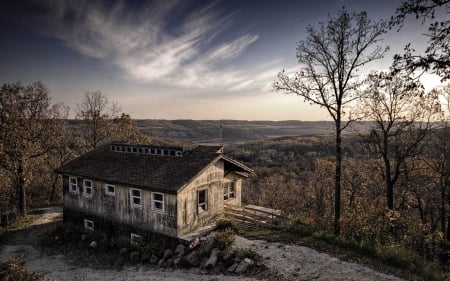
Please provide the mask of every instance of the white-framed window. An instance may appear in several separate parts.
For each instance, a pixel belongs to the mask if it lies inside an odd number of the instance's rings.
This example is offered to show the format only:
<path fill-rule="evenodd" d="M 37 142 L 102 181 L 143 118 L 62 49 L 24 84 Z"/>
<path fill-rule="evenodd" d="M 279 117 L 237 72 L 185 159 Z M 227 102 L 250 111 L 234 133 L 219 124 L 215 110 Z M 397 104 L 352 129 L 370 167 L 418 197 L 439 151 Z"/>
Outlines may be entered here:
<path fill-rule="evenodd" d="M 110 184 L 106 184 L 104 185 L 105 189 L 105 193 L 106 195 L 115 196 L 115 185 Z"/>
<path fill-rule="evenodd" d="M 224 200 L 226 200 L 230 199 L 235 198 L 235 182 L 228 182 L 224 184 Z"/>
<path fill-rule="evenodd" d="M 94 222 L 92 220 L 84 219 L 84 228 L 90 230 L 92 230 L 93 232 L 94 228 Z"/>
<path fill-rule="evenodd" d="M 83 180 L 83 195 L 87 197 L 92 197 L 93 193 L 93 188 L 92 181 L 90 180 Z"/>
<path fill-rule="evenodd" d="M 142 236 L 134 233 L 131 233 L 130 238 L 130 243 L 133 245 L 138 245 L 142 243 Z"/>
<path fill-rule="evenodd" d="M 78 191 L 77 178 L 75 177 L 69 177 L 69 192 L 74 194 L 78 193 Z"/>
<path fill-rule="evenodd" d="M 198 213 L 200 214 L 207 211 L 208 209 L 208 193 L 206 189 L 202 190 L 198 190 L 197 192 L 198 202 Z"/>
<path fill-rule="evenodd" d="M 141 190 L 139 189 L 131 188 L 130 191 L 130 203 L 131 207 L 135 208 L 136 207 L 141 207 Z"/>
<path fill-rule="evenodd" d="M 159 212 L 164 212 L 164 194 L 162 193 L 152 192 L 151 197 L 151 202 L 152 210 L 161 211 Z"/>

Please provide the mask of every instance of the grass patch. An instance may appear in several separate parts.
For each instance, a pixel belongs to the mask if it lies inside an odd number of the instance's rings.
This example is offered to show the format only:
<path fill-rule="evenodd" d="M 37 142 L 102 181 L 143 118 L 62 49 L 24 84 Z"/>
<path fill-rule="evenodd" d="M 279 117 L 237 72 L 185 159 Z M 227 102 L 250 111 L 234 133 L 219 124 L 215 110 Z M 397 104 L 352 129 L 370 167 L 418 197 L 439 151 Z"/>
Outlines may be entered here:
<path fill-rule="evenodd" d="M 21 216 L 16 218 L 12 223 L 5 227 L 0 227 L 0 236 L 9 232 L 10 232 L 22 229 L 31 224 L 39 218 L 39 215 L 31 214 L 26 214 L 28 215 Z"/>

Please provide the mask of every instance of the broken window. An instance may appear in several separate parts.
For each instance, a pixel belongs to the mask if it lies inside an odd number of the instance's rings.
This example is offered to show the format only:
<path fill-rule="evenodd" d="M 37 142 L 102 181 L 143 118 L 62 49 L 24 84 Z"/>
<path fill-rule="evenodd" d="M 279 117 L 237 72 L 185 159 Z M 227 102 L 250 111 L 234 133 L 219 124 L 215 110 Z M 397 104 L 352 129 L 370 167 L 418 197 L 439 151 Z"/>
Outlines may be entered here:
<path fill-rule="evenodd" d="M 141 207 L 141 191 L 140 189 L 136 189 L 132 188 L 131 190 L 130 188 L 130 199 L 131 207 Z"/>
<path fill-rule="evenodd" d="M 230 199 L 235 198 L 235 182 L 228 182 L 224 184 L 224 200 L 226 200 Z"/>
<path fill-rule="evenodd" d="M 163 193 L 159 193 L 153 192 L 152 195 L 151 203 L 152 207 L 152 210 L 156 210 L 159 211 L 164 212 L 164 195 Z"/>
<path fill-rule="evenodd" d="M 199 190 L 198 193 L 198 213 L 200 214 L 207 211 L 208 209 L 207 191 L 206 189 L 204 190 Z"/>

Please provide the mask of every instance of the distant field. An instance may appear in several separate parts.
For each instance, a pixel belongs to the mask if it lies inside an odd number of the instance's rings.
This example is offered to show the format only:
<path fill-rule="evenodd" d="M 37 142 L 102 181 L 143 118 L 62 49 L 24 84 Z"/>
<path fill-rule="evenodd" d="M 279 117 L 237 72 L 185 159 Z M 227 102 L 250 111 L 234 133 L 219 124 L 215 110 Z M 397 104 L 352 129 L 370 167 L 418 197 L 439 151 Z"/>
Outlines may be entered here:
<path fill-rule="evenodd" d="M 231 120 L 158 120 L 149 119 L 145 120 L 135 120 L 140 130 L 147 135 L 160 137 L 181 139 L 195 142 L 208 143 L 223 143 L 238 142 L 254 140 L 261 140 L 292 136 L 321 135 L 329 135 L 334 133 L 334 122 L 328 121 L 296 121 L 292 120 L 286 121 L 253 121 Z M 365 123 L 359 123 L 355 130 L 362 130 L 366 127 Z"/>

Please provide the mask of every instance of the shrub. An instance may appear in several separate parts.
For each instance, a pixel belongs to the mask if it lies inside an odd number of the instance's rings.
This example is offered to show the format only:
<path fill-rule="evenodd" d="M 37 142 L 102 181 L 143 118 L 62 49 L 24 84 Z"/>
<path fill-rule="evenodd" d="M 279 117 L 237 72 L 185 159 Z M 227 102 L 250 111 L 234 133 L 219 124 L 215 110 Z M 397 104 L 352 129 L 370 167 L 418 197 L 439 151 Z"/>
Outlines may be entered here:
<path fill-rule="evenodd" d="M 32 281 L 49 281 L 49 279 L 44 277 L 43 275 L 35 272 L 30 271 L 27 267 L 23 259 L 23 256 L 15 256 L 10 258 L 6 263 L 0 263 L 0 280 L 4 280 L 19 281 L 23 280 Z"/>
<path fill-rule="evenodd" d="M 213 235 L 213 247 L 217 247 L 221 250 L 230 249 L 235 240 L 235 232 L 230 228 L 226 228 L 222 230 L 214 232 Z"/>
<path fill-rule="evenodd" d="M 221 231 L 225 230 L 226 229 L 230 229 L 234 231 L 234 232 L 238 232 L 238 228 L 236 224 L 232 221 L 231 220 L 221 219 L 216 222 L 216 230 Z"/>

